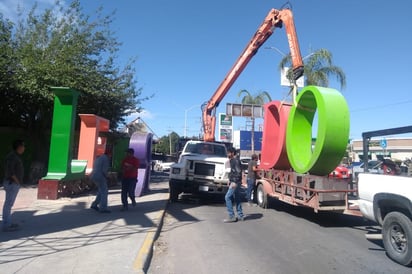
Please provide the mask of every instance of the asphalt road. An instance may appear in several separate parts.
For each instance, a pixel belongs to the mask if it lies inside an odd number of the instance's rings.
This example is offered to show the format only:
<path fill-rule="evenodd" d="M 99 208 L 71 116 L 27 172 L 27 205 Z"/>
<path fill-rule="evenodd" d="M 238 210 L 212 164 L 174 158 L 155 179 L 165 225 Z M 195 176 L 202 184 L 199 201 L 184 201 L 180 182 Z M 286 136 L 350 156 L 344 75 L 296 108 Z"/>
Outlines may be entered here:
<path fill-rule="evenodd" d="M 223 203 L 197 203 L 193 201 L 170 203 L 162 231 L 156 243 L 154 254 L 148 273 L 154 274 L 217 273 L 339 273 L 412 273 L 412 268 L 406 268 L 391 261 L 385 254 L 381 241 L 371 242 L 365 239 L 364 233 L 376 231 L 374 224 L 358 217 L 327 213 L 315 213 L 309 209 L 291 206 L 277 201 L 272 201 L 268 210 L 243 204 L 244 211 L 248 216 L 244 222 L 230 223 L 222 223 L 227 214 Z"/>

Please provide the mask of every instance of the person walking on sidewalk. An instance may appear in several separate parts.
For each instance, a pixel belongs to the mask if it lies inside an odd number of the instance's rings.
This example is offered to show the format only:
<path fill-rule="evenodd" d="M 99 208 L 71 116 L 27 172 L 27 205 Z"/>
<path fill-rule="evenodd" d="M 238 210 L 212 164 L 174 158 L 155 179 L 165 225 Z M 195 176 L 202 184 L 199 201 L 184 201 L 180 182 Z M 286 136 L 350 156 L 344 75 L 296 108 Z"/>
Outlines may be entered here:
<path fill-rule="evenodd" d="M 240 194 L 240 190 L 242 177 L 242 172 L 240 159 L 236 155 L 236 149 L 232 147 L 228 149 L 228 156 L 230 160 L 229 186 L 225 198 L 226 205 L 229 217 L 223 221 L 227 223 L 231 222 L 235 222 L 239 220 L 243 221 L 244 217 L 242 207 Z M 238 218 L 236 218 L 233 208 L 233 201 L 234 201 L 236 205 L 236 209 Z"/>
<path fill-rule="evenodd" d="M 97 157 L 94 162 L 93 166 L 93 170 L 90 176 L 91 180 L 96 184 L 97 188 L 97 192 L 96 197 L 91 206 L 91 208 L 102 213 L 110 213 L 107 207 L 108 201 L 108 182 L 107 184 L 108 173 L 110 165 L 110 161 L 108 155 L 103 153 Z"/>
<path fill-rule="evenodd" d="M 248 204 L 251 205 L 252 205 L 253 201 L 252 200 L 252 192 L 255 184 L 256 178 L 256 171 L 258 170 L 257 165 L 258 156 L 255 154 L 254 153 L 251 157 L 251 159 L 248 164 L 247 184 L 247 196 Z"/>
<path fill-rule="evenodd" d="M 134 155 L 134 149 L 130 148 L 126 151 L 127 155 L 123 160 L 121 165 L 123 174 L 122 175 L 122 183 L 121 198 L 123 207 L 122 211 L 128 210 L 128 197 L 130 197 L 133 206 L 137 205 L 136 204 L 135 195 L 136 182 L 137 183 L 138 170 L 140 163 L 138 159 Z"/>
<path fill-rule="evenodd" d="M 25 146 L 24 141 L 19 139 L 14 141 L 12 145 L 13 150 L 6 156 L 5 163 L 5 168 L 3 184 L 5 192 L 5 199 L 3 207 L 3 222 L 2 226 L 3 231 L 14 231 L 18 229 L 18 224 L 11 223 L 11 210 L 13 206 L 15 201 L 21 185 L 23 182 L 24 172 L 24 168 L 23 163 L 20 157 L 25 151 Z"/>

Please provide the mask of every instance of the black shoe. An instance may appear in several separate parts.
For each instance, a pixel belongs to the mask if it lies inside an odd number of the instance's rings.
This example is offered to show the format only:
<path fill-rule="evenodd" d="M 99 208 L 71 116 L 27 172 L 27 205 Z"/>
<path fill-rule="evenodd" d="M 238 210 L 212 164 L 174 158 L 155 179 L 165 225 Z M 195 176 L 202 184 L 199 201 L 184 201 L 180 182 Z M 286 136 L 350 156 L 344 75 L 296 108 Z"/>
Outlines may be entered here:
<path fill-rule="evenodd" d="M 224 219 L 223 222 L 226 223 L 230 223 L 237 222 L 237 218 L 235 217 L 230 217 L 232 218 Z"/>
<path fill-rule="evenodd" d="M 134 207 L 136 206 L 136 202 L 134 200 L 132 203 L 133 208 Z"/>
<path fill-rule="evenodd" d="M 99 207 L 97 206 L 93 206 L 93 204 L 90 208 L 95 210 L 98 211 L 99 211 Z"/>
<path fill-rule="evenodd" d="M 101 210 L 98 212 L 103 213 L 111 213 L 111 211 L 106 209 L 105 210 Z"/>

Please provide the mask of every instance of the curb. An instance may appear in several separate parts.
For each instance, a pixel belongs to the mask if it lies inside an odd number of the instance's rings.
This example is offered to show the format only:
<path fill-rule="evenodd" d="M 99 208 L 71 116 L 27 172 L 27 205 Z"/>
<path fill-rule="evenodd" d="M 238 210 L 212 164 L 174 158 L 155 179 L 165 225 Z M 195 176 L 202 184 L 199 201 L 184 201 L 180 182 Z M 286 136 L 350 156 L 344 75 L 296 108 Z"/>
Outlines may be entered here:
<path fill-rule="evenodd" d="M 150 229 L 147 234 L 139 251 L 135 259 L 133 264 L 133 268 L 136 273 L 147 273 L 153 254 L 154 244 L 159 236 L 162 229 L 165 215 L 169 202 L 169 198 L 165 202 L 165 206 L 163 210 L 159 213 L 158 220 L 159 218 L 159 223 Z"/>

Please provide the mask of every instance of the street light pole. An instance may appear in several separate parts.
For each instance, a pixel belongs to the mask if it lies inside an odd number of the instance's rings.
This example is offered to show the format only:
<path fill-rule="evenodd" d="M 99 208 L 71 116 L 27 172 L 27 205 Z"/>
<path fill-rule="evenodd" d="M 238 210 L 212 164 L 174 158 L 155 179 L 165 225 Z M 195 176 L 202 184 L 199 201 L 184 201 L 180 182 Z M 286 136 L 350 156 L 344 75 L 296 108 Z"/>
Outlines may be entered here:
<path fill-rule="evenodd" d="M 280 55 L 284 56 L 288 55 L 286 54 L 277 48 L 273 46 L 269 47 L 265 47 L 264 49 L 274 50 L 280 54 Z M 315 54 L 314 52 L 311 53 L 303 57 L 302 56 L 302 60 L 304 60 L 311 56 Z"/>
<path fill-rule="evenodd" d="M 199 105 L 194 105 L 192 106 L 187 109 L 185 109 L 185 113 L 184 126 L 184 136 L 186 139 L 187 135 L 187 112 L 196 107 L 199 107 Z"/>

